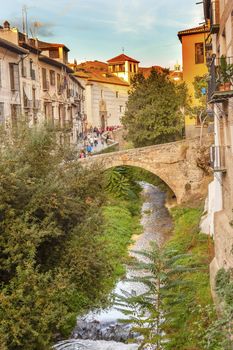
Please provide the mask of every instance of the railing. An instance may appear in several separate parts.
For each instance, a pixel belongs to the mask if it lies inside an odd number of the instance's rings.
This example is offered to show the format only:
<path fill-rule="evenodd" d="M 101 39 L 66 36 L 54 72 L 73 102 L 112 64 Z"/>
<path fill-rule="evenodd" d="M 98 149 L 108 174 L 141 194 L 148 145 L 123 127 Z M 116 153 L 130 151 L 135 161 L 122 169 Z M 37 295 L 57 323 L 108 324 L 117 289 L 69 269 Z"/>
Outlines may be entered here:
<path fill-rule="evenodd" d="M 233 95 L 233 57 L 228 57 L 222 56 L 221 58 L 217 58 L 214 54 L 209 65 L 209 70 L 208 93 L 208 101 L 210 102 L 214 98 L 221 98 L 221 95 L 232 97 Z"/>
<path fill-rule="evenodd" d="M 224 146 L 211 146 L 210 151 L 210 164 L 212 169 L 216 172 L 225 172 L 226 170 L 226 160 L 225 153 L 226 147 Z"/>

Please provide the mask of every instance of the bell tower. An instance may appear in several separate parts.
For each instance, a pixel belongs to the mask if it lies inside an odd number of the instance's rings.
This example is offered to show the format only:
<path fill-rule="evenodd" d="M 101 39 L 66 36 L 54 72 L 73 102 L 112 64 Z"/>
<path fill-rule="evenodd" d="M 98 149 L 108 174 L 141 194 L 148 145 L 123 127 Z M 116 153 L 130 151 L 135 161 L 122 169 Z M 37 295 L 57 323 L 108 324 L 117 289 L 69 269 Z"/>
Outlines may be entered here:
<path fill-rule="evenodd" d="M 108 63 L 108 67 L 109 73 L 111 73 L 122 79 L 130 84 L 131 80 L 132 79 L 134 75 L 138 73 L 139 64 L 140 62 L 128 56 L 123 53 L 123 54 L 117 56 L 107 61 Z"/>

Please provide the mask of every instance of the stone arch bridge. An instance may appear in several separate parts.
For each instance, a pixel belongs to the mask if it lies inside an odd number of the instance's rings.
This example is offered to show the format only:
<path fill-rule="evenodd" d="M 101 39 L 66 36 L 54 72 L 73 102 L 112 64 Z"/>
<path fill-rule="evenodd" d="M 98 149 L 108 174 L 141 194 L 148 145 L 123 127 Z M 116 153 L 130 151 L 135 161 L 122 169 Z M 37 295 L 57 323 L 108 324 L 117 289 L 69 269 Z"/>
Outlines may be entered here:
<path fill-rule="evenodd" d="M 185 140 L 164 144 L 132 149 L 116 152 L 98 155 L 93 155 L 92 157 L 80 160 L 83 163 L 88 166 L 99 164 L 103 169 L 107 169 L 118 166 L 130 166 L 142 168 L 154 174 L 160 178 L 169 186 L 176 196 L 178 204 L 204 198 L 207 193 L 208 184 L 212 177 L 206 173 L 200 165 L 202 163 L 200 157 L 200 142 L 199 138 L 193 139 Z M 206 150 L 210 145 L 212 140 L 210 138 L 206 138 L 205 143 Z"/>

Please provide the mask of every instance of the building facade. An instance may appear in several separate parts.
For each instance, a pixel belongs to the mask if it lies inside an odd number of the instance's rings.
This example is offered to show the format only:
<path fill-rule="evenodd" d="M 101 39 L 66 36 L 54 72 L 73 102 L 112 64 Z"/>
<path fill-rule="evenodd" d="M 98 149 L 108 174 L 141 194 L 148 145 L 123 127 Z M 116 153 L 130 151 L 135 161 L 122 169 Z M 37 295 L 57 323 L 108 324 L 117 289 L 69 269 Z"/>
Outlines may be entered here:
<path fill-rule="evenodd" d="M 198 106 L 200 102 L 195 98 L 195 92 L 193 84 L 196 76 L 200 76 L 201 77 L 207 74 L 208 70 L 206 64 L 205 46 L 205 42 L 209 32 L 208 26 L 202 26 L 193 28 L 181 31 L 177 34 L 182 44 L 183 73 L 183 79 L 187 86 L 189 93 L 191 97 L 191 102 L 192 106 Z M 185 134 L 187 138 L 199 136 L 200 134 L 200 123 L 199 116 L 195 116 L 185 115 Z"/>
<path fill-rule="evenodd" d="M 105 129 L 108 127 L 121 125 L 121 119 L 125 112 L 128 99 L 128 95 L 133 77 L 137 74 L 141 74 L 146 78 L 148 78 L 152 70 L 156 70 L 160 74 L 169 74 L 170 79 L 175 82 L 178 83 L 182 82 L 182 73 L 178 64 L 172 72 L 159 66 L 145 67 L 139 67 L 140 62 L 124 54 L 121 54 L 107 61 L 108 63 L 96 61 L 89 61 L 79 64 L 70 64 L 70 67 L 75 71 L 75 75 L 85 87 L 85 111 L 87 118 L 87 128 L 94 127 Z"/>
<path fill-rule="evenodd" d="M 76 144 L 78 139 L 78 135 L 82 132 L 82 128 L 84 115 L 84 88 L 78 80 L 73 75 L 73 70 L 67 65 L 68 61 L 68 53 L 69 49 L 63 44 L 55 44 L 42 42 L 37 39 L 33 39 L 20 32 L 15 28 L 11 28 L 9 23 L 6 21 L 3 27 L 0 27 L 0 39 L 3 47 L 3 42 L 8 42 L 8 46 L 11 46 L 11 50 L 7 52 L 2 60 L 9 69 L 2 69 L 1 74 L 2 80 L 10 81 L 11 93 L 0 93 L 0 99 L 2 99 L 4 104 L 9 105 L 9 97 L 15 97 L 15 107 L 6 107 L 2 108 L 4 114 L 2 118 L 6 119 L 10 118 L 16 125 L 20 118 L 26 120 L 30 126 L 46 122 L 55 128 L 61 143 Z M 14 53 L 15 58 L 11 57 Z M 16 63 L 13 65 L 15 59 Z"/>
<path fill-rule="evenodd" d="M 85 88 L 85 101 L 84 105 L 86 117 L 86 128 L 96 127 L 98 128 L 105 129 L 109 127 L 121 126 L 121 119 L 125 112 L 128 99 L 128 94 L 130 87 L 129 81 L 138 71 L 138 64 L 136 60 L 130 59 L 134 61 L 132 70 L 134 72 L 128 72 L 129 60 L 128 56 L 120 55 L 116 59 L 109 60 L 110 63 L 106 63 L 97 61 L 91 61 L 85 62 L 79 65 L 70 65 L 75 70 L 75 74 L 74 74 Z"/>
<path fill-rule="evenodd" d="M 22 112 L 21 107 L 21 97 L 20 78 L 20 74 L 19 67 L 20 63 L 28 53 L 28 51 L 4 39 L 0 39 L 0 124 L 8 127 L 14 126 L 20 116 Z"/>
<path fill-rule="evenodd" d="M 206 22 L 210 24 L 210 34 L 206 41 L 209 48 L 207 59 L 209 72 L 208 103 L 213 112 L 214 118 L 215 138 L 215 142 L 211 150 L 211 158 L 214 175 L 214 181 L 210 184 L 209 191 L 209 200 L 208 211 L 210 220 L 209 231 L 213 236 L 215 241 L 215 257 L 211 265 L 211 276 L 212 286 L 214 286 L 214 278 L 218 270 L 222 268 L 228 269 L 233 267 L 233 166 L 233 0 L 204 0 L 204 10 Z"/>

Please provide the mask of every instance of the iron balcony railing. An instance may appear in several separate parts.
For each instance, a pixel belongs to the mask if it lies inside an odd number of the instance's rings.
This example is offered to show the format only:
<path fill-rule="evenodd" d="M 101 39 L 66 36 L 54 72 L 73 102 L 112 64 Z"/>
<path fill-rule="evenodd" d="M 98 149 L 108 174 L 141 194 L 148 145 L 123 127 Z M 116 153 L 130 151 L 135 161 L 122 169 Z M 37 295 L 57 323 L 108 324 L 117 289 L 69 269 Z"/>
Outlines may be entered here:
<path fill-rule="evenodd" d="M 226 147 L 224 146 L 217 146 L 213 145 L 210 149 L 210 165 L 214 172 L 226 172 L 226 153 L 225 155 Z"/>
<path fill-rule="evenodd" d="M 214 102 L 214 100 L 220 101 L 222 98 L 233 97 L 233 57 L 227 57 L 223 56 L 219 58 L 213 55 L 209 65 L 209 69 L 208 92 L 208 102 Z"/>

